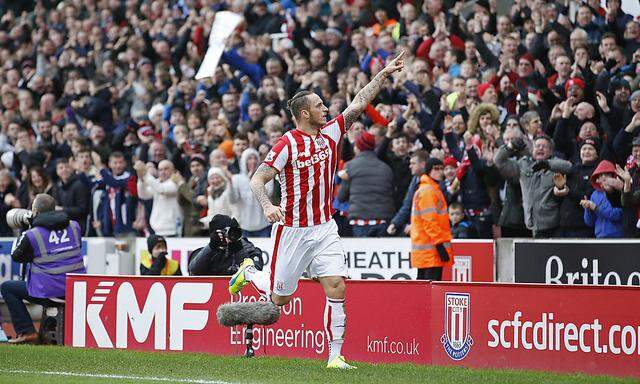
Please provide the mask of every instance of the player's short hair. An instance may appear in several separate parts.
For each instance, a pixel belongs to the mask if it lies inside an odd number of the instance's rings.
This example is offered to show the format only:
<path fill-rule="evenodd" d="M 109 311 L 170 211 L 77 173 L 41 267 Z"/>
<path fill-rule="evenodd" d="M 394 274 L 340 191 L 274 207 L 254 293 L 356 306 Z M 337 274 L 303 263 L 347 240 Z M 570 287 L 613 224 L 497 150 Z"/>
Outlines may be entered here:
<path fill-rule="evenodd" d="M 302 110 L 309 107 L 309 103 L 308 96 L 312 95 L 314 92 L 304 90 L 306 91 L 301 91 L 295 94 L 287 103 L 288 108 L 291 112 L 294 118 L 298 119 Z"/>

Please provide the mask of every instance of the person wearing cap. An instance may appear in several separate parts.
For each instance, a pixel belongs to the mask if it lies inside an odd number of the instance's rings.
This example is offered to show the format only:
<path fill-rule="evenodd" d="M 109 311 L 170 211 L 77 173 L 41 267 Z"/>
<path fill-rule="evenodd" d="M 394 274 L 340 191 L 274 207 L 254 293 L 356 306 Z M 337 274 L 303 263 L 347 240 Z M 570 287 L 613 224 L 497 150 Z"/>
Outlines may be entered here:
<path fill-rule="evenodd" d="M 140 267 L 140 275 L 157 276 L 181 276 L 180 264 L 179 261 L 168 258 L 167 246 L 166 239 L 159 235 L 152 235 L 147 238 L 147 250 L 141 252 Z"/>
<path fill-rule="evenodd" d="M 200 236 L 204 234 L 202 226 L 199 221 L 200 217 L 200 208 L 195 200 L 198 195 L 198 191 L 204 191 L 207 182 L 206 175 L 207 164 L 204 155 L 196 153 L 191 156 L 189 160 L 189 171 L 191 175 L 183 184 L 178 187 L 178 202 L 183 212 L 184 218 L 184 237 Z"/>
<path fill-rule="evenodd" d="M 395 212 L 394 199 L 393 172 L 390 167 L 376 156 L 375 149 L 375 136 L 364 130 L 355 140 L 355 157 L 344 165 L 344 169 L 337 174 L 343 180 L 339 193 L 339 201 L 349 201 L 349 222 L 353 227 L 354 237 L 376 237 L 385 236 L 388 221 L 392 218 Z"/>
<path fill-rule="evenodd" d="M 571 163 L 565 160 L 552 157 L 554 147 L 553 140 L 546 135 L 536 137 L 533 141 L 533 147 L 531 153 L 516 159 L 512 158 L 515 154 L 523 152 L 527 146 L 525 140 L 521 138 L 514 139 L 499 148 L 494 157 L 495 164 L 502 177 L 510 179 L 519 179 L 522 192 L 525 221 L 526 228 L 532 230 L 535 238 L 553 237 L 559 225 L 561 199 L 555 196 L 553 178 L 555 173 L 568 174 L 571 169 Z"/>
<path fill-rule="evenodd" d="M 584 99 L 584 94 L 586 85 L 584 80 L 576 77 L 572 77 L 567 80 L 565 84 L 565 92 L 567 99 L 571 97 L 574 99 L 574 103 L 576 104 L 580 102 Z"/>
<path fill-rule="evenodd" d="M 247 239 L 242 237 L 242 231 L 236 219 L 226 215 L 218 214 L 213 217 L 208 224 L 209 232 L 209 240 L 208 244 L 193 251 L 189 257 L 188 266 L 189 276 L 227 276 L 234 275 L 242 265 L 252 265 L 258 270 L 262 270 L 263 264 L 262 251 Z"/>
<path fill-rule="evenodd" d="M 420 177 L 420 185 L 413 198 L 411 221 L 411 266 L 418 269 L 417 280 L 442 280 L 442 273 L 443 267 L 452 265 L 453 255 L 451 244 L 452 237 L 447 205 L 445 198 L 439 186 L 444 177 L 444 165 L 442 161 L 432 157 L 425 164 L 425 174 Z"/>
<path fill-rule="evenodd" d="M 621 207 L 621 191 L 624 187 L 623 182 L 617 177 L 616 166 L 608 160 L 603 160 L 598 165 L 589 180 L 592 185 L 594 190 L 589 197 L 585 195 L 579 204 L 584 208 L 584 220 L 587 226 L 594 228 L 596 238 L 621 238 L 624 236 L 623 219 L 623 210 Z"/>
<path fill-rule="evenodd" d="M 590 196 L 593 191 L 593 188 L 589 180 L 595 169 L 598 163 L 600 145 L 600 141 L 596 138 L 588 138 L 581 141 L 579 152 L 580 161 L 573 164 L 571 171 L 565 177 L 561 176 L 554 176 L 555 187 L 554 192 L 555 195 L 562 198 L 560 209 L 560 226 L 557 236 L 567 238 L 594 238 L 594 233 L 593 228 L 588 227 L 584 221 L 584 210 L 579 202 L 586 196 Z"/>
<path fill-rule="evenodd" d="M 455 201 L 460 201 L 460 182 L 458 178 L 458 171 L 459 163 L 456 158 L 451 156 L 446 156 L 443 161 L 444 165 L 444 177 L 440 185 L 441 189 L 444 194 L 448 204 L 449 204 Z"/>

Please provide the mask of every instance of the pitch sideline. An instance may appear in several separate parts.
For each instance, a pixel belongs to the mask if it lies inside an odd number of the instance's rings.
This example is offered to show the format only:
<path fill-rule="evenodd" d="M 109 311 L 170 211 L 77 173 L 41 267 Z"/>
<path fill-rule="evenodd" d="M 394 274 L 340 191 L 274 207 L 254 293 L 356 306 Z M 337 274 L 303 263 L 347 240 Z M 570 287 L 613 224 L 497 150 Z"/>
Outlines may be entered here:
<path fill-rule="evenodd" d="M 96 374 L 88 373 L 68 372 L 46 371 L 12 370 L 0 369 L 0 373 L 19 374 L 30 374 L 43 375 L 62 376 L 75 377 L 98 378 L 110 379 L 133 380 L 153 381 L 160 382 L 170 382 L 196 384 L 233 384 L 235 383 L 216 380 L 192 379 L 171 378 L 148 376 L 136 376 L 128 375 L 106 374 Z"/>

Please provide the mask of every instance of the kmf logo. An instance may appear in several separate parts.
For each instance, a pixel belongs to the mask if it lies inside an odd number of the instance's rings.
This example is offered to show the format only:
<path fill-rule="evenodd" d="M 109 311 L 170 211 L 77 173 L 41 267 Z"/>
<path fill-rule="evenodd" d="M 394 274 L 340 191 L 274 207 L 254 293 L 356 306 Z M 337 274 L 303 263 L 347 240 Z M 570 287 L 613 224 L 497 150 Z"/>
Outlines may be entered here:
<path fill-rule="evenodd" d="M 183 350 L 183 331 L 201 331 L 206 325 L 209 318 L 209 310 L 184 309 L 186 304 L 207 304 L 212 297 L 213 283 L 181 282 L 166 286 L 159 282 L 152 283 L 145 300 L 139 307 L 134 287 L 130 282 L 123 282 L 118 287 L 114 281 L 101 281 L 95 289 L 89 293 L 90 299 L 87 303 L 87 282 L 79 281 L 73 283 L 73 310 L 72 347 L 86 347 L 86 329 L 91 333 L 98 348 L 114 348 L 113 339 L 115 329 L 115 348 L 127 348 L 130 342 L 144 343 L 148 338 L 153 324 L 154 326 L 154 350 L 167 350 L 167 338 L 169 342 L 169 350 Z M 128 335 L 129 324 L 134 338 L 130 340 Z M 115 327 L 112 325 L 115 313 Z M 167 323 L 169 328 L 167 333 Z"/>
<path fill-rule="evenodd" d="M 445 331 L 441 338 L 444 349 L 451 359 L 458 361 L 464 359 L 470 350 L 473 340 L 470 334 L 470 295 L 467 293 L 445 293 Z"/>

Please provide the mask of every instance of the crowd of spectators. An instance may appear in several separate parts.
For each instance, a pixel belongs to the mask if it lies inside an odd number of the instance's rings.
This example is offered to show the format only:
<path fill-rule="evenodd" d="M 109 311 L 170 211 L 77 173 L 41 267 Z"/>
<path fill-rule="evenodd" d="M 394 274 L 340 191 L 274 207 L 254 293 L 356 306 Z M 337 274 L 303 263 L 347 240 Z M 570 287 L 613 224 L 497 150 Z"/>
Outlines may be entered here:
<path fill-rule="evenodd" d="M 60 208 L 80 222 L 87 236 L 150 235 L 201 236 L 214 214 L 234 215 L 247 236 L 268 236 L 270 228 L 248 186 L 249 178 L 277 140 L 294 126 L 285 102 L 299 90 L 313 90 L 324 100 L 334 118 L 389 58 L 405 50 L 406 69 L 394 76 L 345 137 L 341 150 L 334 207 L 342 236 L 403 236 L 409 233 L 411 201 L 429 156 L 441 159 L 446 167 L 442 188 L 448 203 L 455 237 L 638 237 L 640 228 L 640 23 L 621 9 L 620 0 L 608 0 L 604 9 L 599 0 L 575 1 L 514 0 L 507 13 L 498 13 L 496 0 L 459 1 L 447 0 L 400 1 L 392 0 L 70 0 L 0 1 L 0 211 L 30 206 L 37 193 L 51 193 Z M 245 21 L 229 38 L 214 77 L 198 81 L 193 78 L 205 53 L 211 25 L 221 9 L 244 15 Z M 268 187 L 277 203 L 280 191 L 277 181 Z M 12 235 L 5 223 L 0 221 L 0 236 Z"/>

